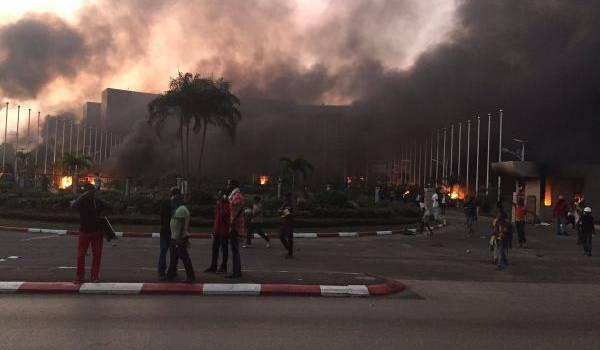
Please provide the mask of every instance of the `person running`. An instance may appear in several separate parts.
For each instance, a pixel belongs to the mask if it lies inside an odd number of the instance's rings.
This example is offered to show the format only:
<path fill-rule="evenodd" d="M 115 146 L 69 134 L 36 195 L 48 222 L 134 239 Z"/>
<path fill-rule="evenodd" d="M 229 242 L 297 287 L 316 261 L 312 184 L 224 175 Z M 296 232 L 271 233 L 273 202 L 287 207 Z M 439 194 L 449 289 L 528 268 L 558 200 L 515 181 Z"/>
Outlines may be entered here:
<path fill-rule="evenodd" d="M 247 229 L 246 242 L 243 246 L 243 248 L 251 248 L 252 244 L 252 238 L 255 233 L 262 237 L 266 242 L 266 247 L 269 248 L 270 246 L 270 239 L 266 234 L 263 229 L 263 207 L 260 196 L 255 196 L 253 205 L 249 216 L 249 224 Z"/>
<path fill-rule="evenodd" d="M 180 195 L 180 190 L 176 187 L 172 187 L 169 192 L 169 198 L 163 201 L 161 205 L 161 210 L 160 217 L 161 221 L 160 238 L 160 250 L 158 262 L 158 275 L 161 280 L 166 280 L 167 258 L 167 253 L 173 254 L 171 243 L 171 232 L 170 223 L 173 211 L 173 200 L 175 196 Z"/>
<path fill-rule="evenodd" d="M 497 266 L 497 270 L 501 270 L 505 269 L 508 264 L 507 256 L 508 252 L 507 232 L 509 231 L 509 227 L 510 223 L 507 222 L 505 212 L 499 211 L 496 218 L 493 223 L 493 227 L 492 234 L 490 238 L 490 242 L 493 247 L 494 262 Z"/>
<path fill-rule="evenodd" d="M 289 250 L 286 258 L 293 258 L 293 242 L 294 220 L 294 209 L 292 203 L 292 194 L 286 194 L 283 205 L 279 208 L 279 212 L 282 219 L 282 225 L 280 229 L 280 239 L 285 249 Z"/>
<path fill-rule="evenodd" d="M 241 261 L 239 249 L 239 240 L 240 236 L 244 231 L 244 219 L 243 215 L 244 209 L 244 198 L 239 188 L 239 182 L 236 180 L 228 180 L 228 187 L 229 195 L 228 197 L 231 207 L 230 234 L 229 239 L 229 243 L 231 247 L 233 258 L 233 271 L 231 275 L 227 276 L 229 278 L 238 278 L 242 277 L 241 268 Z"/>
<path fill-rule="evenodd" d="M 474 232 L 474 225 L 477 220 L 477 205 L 473 196 L 468 196 L 464 205 L 464 209 L 466 218 L 466 232 L 467 230 L 466 236 L 471 237 Z"/>
<path fill-rule="evenodd" d="M 592 215 L 592 209 L 589 207 L 584 207 L 583 214 L 581 218 L 581 224 L 582 237 L 583 241 L 582 242 L 584 250 L 584 255 L 591 257 L 592 255 L 592 237 L 595 231 L 594 226 L 594 219 Z"/>
<path fill-rule="evenodd" d="M 433 230 L 429 224 L 429 222 L 431 218 L 431 213 L 429 209 L 427 207 L 424 201 L 420 201 L 419 204 L 421 215 L 420 225 L 419 232 L 421 234 L 423 234 L 425 226 L 428 229 L 429 235 L 428 237 L 431 238 L 433 235 Z"/>
<path fill-rule="evenodd" d="M 228 198 L 224 191 L 219 193 L 218 199 L 215 205 L 215 213 L 213 229 L 212 255 L 210 267 L 205 270 L 205 272 L 212 273 L 227 273 L 228 251 L 228 245 L 230 230 L 231 207 Z M 222 263 L 217 271 L 218 263 L 219 251 L 222 251 Z"/>
<path fill-rule="evenodd" d="M 188 250 L 190 246 L 189 238 L 190 234 L 190 221 L 191 217 L 189 209 L 185 205 L 189 200 L 189 194 L 184 198 L 181 193 L 174 196 L 173 203 L 174 211 L 170 223 L 170 227 L 172 235 L 171 245 L 173 250 L 172 250 L 170 262 L 167 274 L 167 280 L 174 280 L 177 272 L 177 267 L 179 259 L 181 259 L 184 265 L 187 277 L 186 282 L 191 283 L 195 281 L 195 275 L 191 259 Z"/>
<path fill-rule="evenodd" d="M 525 230 L 526 218 L 528 213 L 535 215 L 535 213 L 529 211 L 527 207 L 524 202 L 524 198 L 519 198 L 517 203 L 513 203 L 515 210 L 515 223 L 516 229 L 518 236 L 518 243 L 519 247 L 523 248 L 527 248 L 527 244 L 525 234 Z"/>
<path fill-rule="evenodd" d="M 84 282 L 85 266 L 85 258 L 89 246 L 91 245 L 92 255 L 91 280 L 95 283 L 99 282 L 99 275 L 101 262 L 103 243 L 103 236 L 100 224 L 99 215 L 104 207 L 103 203 L 95 197 L 96 188 L 92 185 L 88 183 L 84 188 L 85 192 L 75 200 L 71 202 L 71 206 L 79 211 L 80 217 L 80 224 L 77 249 L 77 261 L 76 278 L 75 283 L 80 284 Z"/>
<path fill-rule="evenodd" d="M 559 194 L 558 201 L 555 206 L 553 210 L 553 215 L 556 220 L 557 230 L 557 235 L 563 235 L 567 236 L 569 235 L 566 230 L 567 214 L 567 204 L 563 196 Z"/>

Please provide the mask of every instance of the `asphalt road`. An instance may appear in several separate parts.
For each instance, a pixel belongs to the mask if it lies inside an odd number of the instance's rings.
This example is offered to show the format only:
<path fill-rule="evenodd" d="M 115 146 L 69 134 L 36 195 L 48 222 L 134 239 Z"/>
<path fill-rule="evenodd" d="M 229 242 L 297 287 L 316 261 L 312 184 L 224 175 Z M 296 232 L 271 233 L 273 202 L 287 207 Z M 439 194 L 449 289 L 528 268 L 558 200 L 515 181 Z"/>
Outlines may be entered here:
<path fill-rule="evenodd" d="M 259 282 L 256 275 L 274 274 L 284 270 L 295 274 L 338 273 L 358 273 L 379 275 L 398 279 L 527 282 L 556 282 L 600 283 L 600 259 L 583 257 L 582 247 L 575 245 L 575 237 L 556 237 L 552 227 L 527 227 L 530 249 L 513 249 L 508 256 L 510 265 L 507 271 L 497 272 L 491 264 L 487 241 L 489 219 L 482 219 L 477 226 L 477 235 L 465 239 L 462 216 L 449 216 L 449 226 L 436 231 L 432 240 L 422 236 L 409 236 L 401 235 L 357 238 L 295 239 L 296 258 L 291 260 L 284 259 L 284 251 L 279 241 L 273 240 L 271 249 L 266 249 L 262 240 L 255 240 L 253 249 L 242 249 L 242 263 L 248 277 L 244 282 Z M 77 237 L 0 232 L 0 280 L 39 281 L 68 281 L 73 280 Z M 146 238 L 122 238 L 116 247 L 105 244 L 101 276 L 101 280 L 129 282 L 156 281 L 156 262 L 158 251 L 158 239 Z M 192 240 L 191 256 L 197 271 L 202 271 L 210 263 L 210 240 Z M 199 280 L 208 277 L 198 273 Z M 8 259 L 11 255 L 17 259 Z"/>
<path fill-rule="evenodd" d="M 407 281 L 412 290 L 402 295 L 379 298 L 332 299 L 328 298 L 268 297 L 110 296 L 5 295 L 0 297 L 0 349 L 306 349 L 596 349 L 600 340 L 600 300 L 600 285 L 556 284 Z"/>
<path fill-rule="evenodd" d="M 401 294 L 375 298 L 253 297 L 35 295 L 0 295 L 0 349 L 163 349 L 167 348 L 190 349 L 206 348 L 229 349 L 471 349 L 564 349 L 597 348 L 600 340 L 600 261 L 597 257 L 585 258 L 574 237 L 556 237 L 549 227 L 527 227 L 530 249 L 513 249 L 510 253 L 508 271 L 497 272 L 490 263 L 486 237 L 489 222 L 484 219 L 478 225 L 478 234 L 470 238 L 464 238 L 461 217 L 450 217 L 450 225 L 438 231 L 431 240 L 421 236 L 399 236 L 297 240 L 298 251 L 296 259 L 286 260 L 282 249 L 276 241 L 269 250 L 258 239 L 254 248 L 241 252 L 247 279 L 255 279 L 258 273 L 274 275 L 286 270 L 295 276 L 318 274 L 353 273 L 374 274 L 398 279 L 408 285 L 409 290 Z M 56 237 L 38 234 L 0 233 L 0 280 L 72 280 L 76 239 L 72 237 Z M 106 246 L 102 277 L 106 281 L 153 281 L 158 239 L 123 239 L 116 247 Z M 208 240 L 194 240 L 192 258 L 199 269 L 208 263 Z"/>

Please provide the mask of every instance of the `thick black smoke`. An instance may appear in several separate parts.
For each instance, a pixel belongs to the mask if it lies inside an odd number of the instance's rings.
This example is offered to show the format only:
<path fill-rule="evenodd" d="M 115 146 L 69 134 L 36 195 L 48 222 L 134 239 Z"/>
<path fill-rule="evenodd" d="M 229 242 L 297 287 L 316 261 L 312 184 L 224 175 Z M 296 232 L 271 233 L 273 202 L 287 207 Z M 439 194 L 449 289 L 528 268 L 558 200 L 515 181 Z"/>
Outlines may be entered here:
<path fill-rule="evenodd" d="M 211 1 L 135 1 L 124 4 L 107 0 L 83 10 L 78 23 L 69 29 L 82 37 L 82 49 L 73 53 L 74 59 L 50 69 L 37 84 L 12 76 L 17 83 L 7 85 L 4 73 L 0 78 L 1 90 L 32 97 L 56 76 L 71 77 L 74 69 L 90 69 L 99 76 L 119 73 L 149 54 L 147 44 L 158 38 L 166 43 L 182 41 L 182 56 L 196 63 L 187 69 L 226 77 L 245 101 L 252 101 L 244 114 L 240 135 L 234 147 L 213 133 L 206 158 L 218 168 L 224 153 L 241 168 L 248 169 L 267 158 L 274 168 L 281 153 L 304 153 L 310 145 L 288 146 L 294 130 L 286 130 L 286 120 L 297 122 L 318 114 L 314 109 L 295 107 L 295 103 L 349 102 L 350 107 L 319 112 L 329 116 L 337 113 L 343 121 L 341 140 L 351 140 L 343 152 L 345 169 L 364 169 L 367 160 L 397 158 L 401 145 L 416 139 L 421 142 L 436 129 L 479 115 L 485 118 L 489 111 L 496 116 L 500 107 L 505 111 L 505 141 L 509 148 L 512 136 L 529 140 L 528 159 L 596 161 L 600 146 L 594 139 L 600 129 L 595 125 L 600 109 L 600 66 L 596 63 L 600 48 L 600 3 L 593 1 L 541 0 L 459 1 L 452 30 L 444 39 L 421 54 L 409 68 L 397 68 L 410 58 L 410 48 L 418 39 L 420 26 L 427 24 L 428 14 L 420 10 L 423 2 L 383 0 L 371 1 L 332 1 L 321 22 L 301 29 L 294 24 L 295 6 L 289 1 L 258 2 L 240 1 L 215 2 Z M 7 66 L 7 57 L 19 57 L 7 49 L 7 35 L 18 23 L 0 29 L 3 40 L 0 67 Z M 177 146 L 147 150 L 155 158 L 174 159 Z M 166 88 L 167 76 L 147 81 L 155 92 Z M 276 104 L 256 102 L 256 97 L 281 100 Z M 331 130 L 335 127 L 313 123 L 314 130 Z M 70 31 L 54 23 L 55 32 L 65 33 Z M 53 42 L 60 36 L 54 35 L 43 40 Z M 152 140 L 148 134 L 139 140 Z M 323 157 L 323 163 L 326 167 L 329 157 Z M 175 22 L 177 30 L 169 32 Z M 138 133 L 151 131 L 139 128 Z M 152 171 L 142 166 L 140 171 Z M 263 135 L 250 138 L 245 135 Z"/>
<path fill-rule="evenodd" d="M 0 89 L 7 95 L 14 98 L 34 98 L 45 87 L 47 83 L 58 77 L 71 78 L 78 74 L 80 68 L 84 66 L 89 58 L 84 39 L 78 31 L 67 24 L 61 19 L 49 14 L 28 16 L 11 25 L 0 28 Z"/>

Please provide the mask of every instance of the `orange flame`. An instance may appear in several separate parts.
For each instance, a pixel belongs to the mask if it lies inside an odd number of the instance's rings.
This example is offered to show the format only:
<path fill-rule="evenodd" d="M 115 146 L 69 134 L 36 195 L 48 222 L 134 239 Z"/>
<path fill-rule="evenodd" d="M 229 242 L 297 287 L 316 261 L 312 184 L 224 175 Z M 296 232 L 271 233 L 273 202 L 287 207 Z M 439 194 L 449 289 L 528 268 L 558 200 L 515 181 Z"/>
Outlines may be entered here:
<path fill-rule="evenodd" d="M 259 182 L 261 186 L 264 186 L 268 184 L 269 180 L 269 176 L 267 176 L 263 175 L 259 177 Z"/>
<path fill-rule="evenodd" d="M 63 176 L 62 178 L 61 176 L 60 182 L 58 186 L 61 189 L 66 189 L 72 186 L 73 184 L 73 180 L 72 176 Z"/>

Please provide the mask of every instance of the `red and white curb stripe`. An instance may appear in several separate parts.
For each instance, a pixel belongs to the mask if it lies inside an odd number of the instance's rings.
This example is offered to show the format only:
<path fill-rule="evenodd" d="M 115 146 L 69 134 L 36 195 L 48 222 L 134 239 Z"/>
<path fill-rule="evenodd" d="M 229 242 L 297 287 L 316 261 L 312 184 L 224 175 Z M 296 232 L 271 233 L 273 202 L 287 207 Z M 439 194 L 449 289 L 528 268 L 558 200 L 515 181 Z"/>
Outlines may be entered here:
<path fill-rule="evenodd" d="M 278 295 L 341 297 L 362 297 L 386 295 L 401 292 L 406 287 L 398 281 L 389 280 L 384 283 L 373 285 L 309 285 L 287 284 L 263 284 L 243 283 L 233 284 L 211 283 L 106 283 L 90 283 L 76 284 L 68 282 L 0 282 L 0 293 L 35 294 L 105 294 L 128 295 L 165 294 L 212 295 L 244 295 L 255 296 Z"/>
<path fill-rule="evenodd" d="M 403 229 L 401 230 L 386 230 L 355 232 L 335 232 L 325 233 L 295 232 L 294 234 L 294 238 L 334 238 L 380 236 L 396 234 L 405 234 L 415 229 Z M 49 229 L 37 228 L 24 228 L 16 227 L 0 226 L 0 231 L 12 232 L 35 233 L 62 235 L 78 235 L 79 231 L 73 230 Z M 148 238 L 160 238 L 160 233 L 156 232 L 152 233 L 136 232 L 115 232 L 117 237 Z M 212 234 L 208 233 L 192 233 L 189 237 L 196 239 L 208 239 L 212 238 Z M 279 234 L 274 234 L 269 237 L 277 238 Z M 254 233 L 254 238 L 260 238 L 260 236 Z"/>

